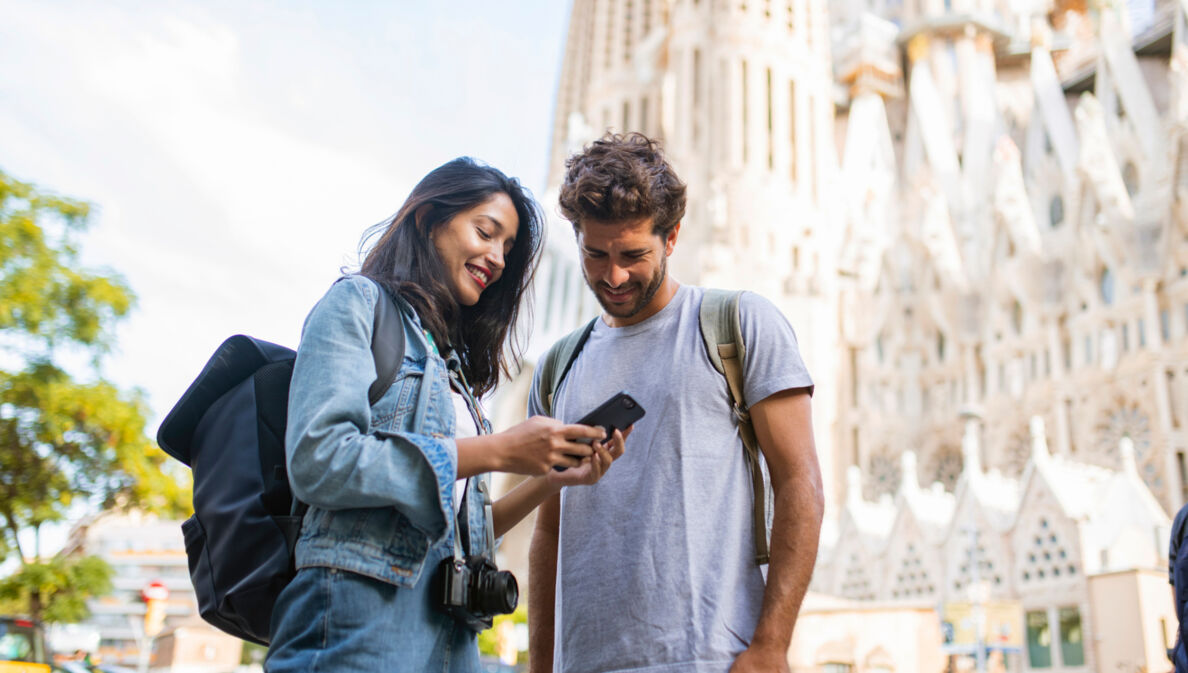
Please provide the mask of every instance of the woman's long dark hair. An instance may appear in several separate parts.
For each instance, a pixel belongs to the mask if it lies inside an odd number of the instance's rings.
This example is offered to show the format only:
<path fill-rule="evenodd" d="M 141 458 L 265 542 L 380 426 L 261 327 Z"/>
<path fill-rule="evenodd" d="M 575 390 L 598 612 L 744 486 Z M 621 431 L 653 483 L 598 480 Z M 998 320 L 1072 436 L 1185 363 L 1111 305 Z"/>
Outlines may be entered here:
<path fill-rule="evenodd" d="M 365 255 L 360 273 L 405 299 L 417 312 L 423 325 L 441 347 L 454 347 L 462 361 L 462 370 L 476 395 L 482 395 L 496 386 L 502 373 L 511 376 L 511 367 L 519 365 L 522 346 L 516 326 L 520 316 L 532 313 L 526 296 L 541 246 L 543 219 L 538 204 L 516 179 L 468 157 L 459 157 L 431 171 L 416 185 L 396 215 L 370 228 L 364 235 L 361 252 L 375 235 L 380 237 Z M 481 204 L 500 193 L 506 194 L 514 205 L 520 225 L 500 278 L 483 291 L 475 306 L 460 306 L 449 289 L 446 272 L 431 238 L 431 232 L 449 222 L 455 215 Z"/>

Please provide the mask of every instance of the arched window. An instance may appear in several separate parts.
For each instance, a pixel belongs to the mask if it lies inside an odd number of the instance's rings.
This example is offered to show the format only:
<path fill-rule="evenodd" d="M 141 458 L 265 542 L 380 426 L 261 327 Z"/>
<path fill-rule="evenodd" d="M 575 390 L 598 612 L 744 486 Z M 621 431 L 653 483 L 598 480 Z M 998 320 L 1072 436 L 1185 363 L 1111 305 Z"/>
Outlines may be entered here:
<path fill-rule="evenodd" d="M 1049 205 L 1049 220 L 1051 228 L 1056 228 L 1062 224 L 1064 220 L 1064 204 L 1062 196 L 1059 193 L 1051 197 Z"/>
<path fill-rule="evenodd" d="M 1108 267 L 1102 269 L 1100 276 L 1100 288 L 1101 298 L 1104 304 L 1111 305 L 1114 303 L 1115 295 L 1114 278 Z"/>
<path fill-rule="evenodd" d="M 1139 183 L 1139 177 L 1137 169 L 1133 162 L 1128 161 L 1124 166 L 1122 170 L 1122 175 L 1123 181 L 1129 196 L 1133 198 L 1138 191 Z"/>

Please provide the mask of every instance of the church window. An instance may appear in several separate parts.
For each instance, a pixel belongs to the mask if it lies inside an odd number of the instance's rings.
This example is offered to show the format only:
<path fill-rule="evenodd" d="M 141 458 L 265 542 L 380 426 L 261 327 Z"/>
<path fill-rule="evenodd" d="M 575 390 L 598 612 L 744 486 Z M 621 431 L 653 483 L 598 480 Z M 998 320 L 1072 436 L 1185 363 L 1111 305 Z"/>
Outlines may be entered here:
<path fill-rule="evenodd" d="M 767 157 L 768 170 L 774 169 L 774 121 L 773 98 L 772 71 L 770 67 L 765 69 L 766 119 Z"/>
<path fill-rule="evenodd" d="M 631 58 L 633 37 L 633 4 L 631 0 L 627 0 L 624 7 L 623 28 L 623 48 L 622 57 L 624 62 L 629 62 Z"/>
<path fill-rule="evenodd" d="M 749 160 L 749 97 L 748 74 L 748 64 L 744 59 L 741 64 L 741 106 L 742 160 L 745 165 Z"/>
<path fill-rule="evenodd" d="M 604 44 L 604 52 L 603 56 L 604 68 L 609 70 L 612 63 L 612 40 L 614 21 L 614 10 L 616 3 L 612 2 L 607 2 L 606 31 L 606 38 Z"/>
<path fill-rule="evenodd" d="M 1062 224 L 1064 220 L 1064 204 L 1062 196 L 1058 194 L 1052 197 L 1049 204 L 1049 220 L 1051 228 L 1055 228 Z"/>
<path fill-rule="evenodd" d="M 1134 197 L 1138 190 L 1139 182 L 1139 178 L 1137 169 L 1134 163 L 1128 161 L 1123 168 L 1122 173 L 1122 178 L 1129 196 Z"/>
<path fill-rule="evenodd" d="M 1084 340 L 1084 363 L 1087 365 L 1092 363 L 1092 344 L 1091 335 L 1085 335 Z"/>
<path fill-rule="evenodd" d="M 788 100 L 789 122 L 789 152 L 790 178 L 794 183 L 797 178 L 797 166 L 796 147 L 797 137 L 796 133 L 797 129 L 796 101 L 796 82 L 793 80 L 789 82 L 789 96 Z M 789 11 L 789 18 L 792 15 L 790 6 Z"/>
<path fill-rule="evenodd" d="M 629 132 L 632 128 L 630 117 L 630 104 L 628 101 L 624 101 L 622 105 L 622 124 L 621 128 L 623 133 Z"/>
<path fill-rule="evenodd" d="M 1060 642 L 1062 659 L 1065 666 L 1079 666 L 1084 665 L 1083 636 L 1080 613 L 1078 607 L 1061 607 L 1058 612 L 1060 636 Z"/>
<path fill-rule="evenodd" d="M 1107 268 L 1103 268 L 1100 274 L 1099 280 L 1101 299 L 1105 305 L 1113 305 L 1115 297 L 1115 291 L 1113 273 Z"/>
<path fill-rule="evenodd" d="M 692 137 L 695 142 L 699 140 L 701 134 L 702 82 L 701 69 L 702 71 L 701 52 L 699 49 L 694 49 L 692 53 L 693 72 L 692 81 L 692 98 L 693 102 L 692 121 Z"/>
<path fill-rule="evenodd" d="M 1051 649 L 1051 636 L 1047 611 L 1037 610 L 1027 612 L 1025 616 L 1027 641 L 1028 661 L 1031 668 L 1048 668 L 1052 666 Z"/>
<path fill-rule="evenodd" d="M 1160 312 L 1160 330 L 1162 338 L 1165 342 L 1170 340 L 1170 316 L 1167 309 L 1162 309 Z"/>
<path fill-rule="evenodd" d="M 1146 339 L 1145 322 L 1141 317 L 1137 322 L 1137 326 L 1138 344 L 1140 348 L 1146 347 Z"/>
<path fill-rule="evenodd" d="M 945 346 L 946 344 L 944 334 L 938 330 L 937 335 L 937 343 L 936 347 L 938 360 L 943 362 L 945 357 Z"/>
<path fill-rule="evenodd" d="M 1020 303 L 1017 300 L 1013 302 L 1011 313 L 1011 321 L 1012 327 L 1016 335 L 1021 333 L 1023 318 L 1022 308 Z"/>
<path fill-rule="evenodd" d="M 1121 327 L 1122 344 L 1123 352 L 1129 352 L 1130 348 L 1129 329 L 1129 323 L 1123 323 Z"/>
<path fill-rule="evenodd" d="M 1188 191 L 1188 140 L 1181 138 L 1179 145 L 1179 149 L 1176 170 L 1176 183 L 1177 191 Z"/>

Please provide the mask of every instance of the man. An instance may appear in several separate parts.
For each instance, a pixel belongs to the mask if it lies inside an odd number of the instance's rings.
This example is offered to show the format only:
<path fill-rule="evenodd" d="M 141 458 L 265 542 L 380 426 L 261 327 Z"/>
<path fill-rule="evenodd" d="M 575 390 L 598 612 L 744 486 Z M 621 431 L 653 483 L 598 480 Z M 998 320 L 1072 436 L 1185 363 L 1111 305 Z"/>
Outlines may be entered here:
<path fill-rule="evenodd" d="M 647 411 L 631 433 L 625 454 L 599 484 L 580 491 L 567 489 L 541 506 L 530 552 L 530 665 L 533 672 L 743 673 L 749 671 L 788 671 L 787 652 L 800 604 L 812 574 L 823 510 L 823 494 L 811 427 L 810 400 L 813 384 L 800 357 L 792 329 L 773 304 L 755 294 L 743 294 L 740 304 L 742 337 L 747 349 L 744 390 L 760 448 L 770 470 L 775 506 L 767 577 L 754 558 L 751 480 L 724 378 L 712 367 L 700 336 L 698 314 L 703 289 L 681 284 L 667 274 L 667 259 L 675 249 L 685 208 L 685 188 L 655 142 L 639 134 L 605 136 L 568 160 L 560 207 L 574 227 L 584 275 L 604 311 L 553 398 L 554 416 L 575 421 L 619 390 L 627 390 Z M 531 415 L 542 411 L 535 384 L 529 402 Z"/>

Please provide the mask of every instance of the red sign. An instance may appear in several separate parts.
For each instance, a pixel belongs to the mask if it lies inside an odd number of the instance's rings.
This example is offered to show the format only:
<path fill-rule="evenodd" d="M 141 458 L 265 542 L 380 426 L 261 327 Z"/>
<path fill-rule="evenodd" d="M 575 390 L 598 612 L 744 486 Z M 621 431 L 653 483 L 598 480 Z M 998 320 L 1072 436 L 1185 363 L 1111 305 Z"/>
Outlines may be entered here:
<path fill-rule="evenodd" d="M 162 581 L 152 581 L 142 590 L 141 595 L 142 599 L 146 602 L 155 601 L 163 601 L 168 599 L 169 591 Z"/>

